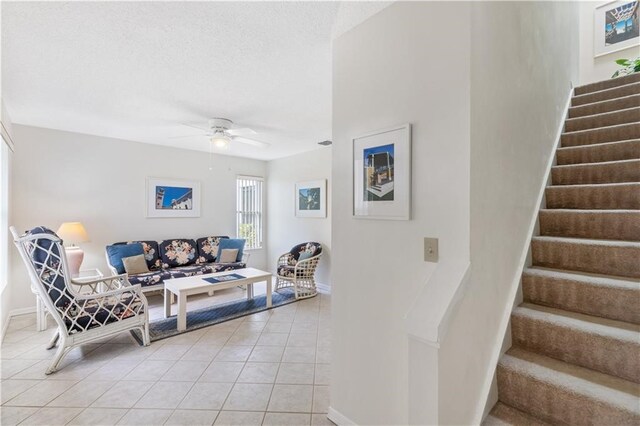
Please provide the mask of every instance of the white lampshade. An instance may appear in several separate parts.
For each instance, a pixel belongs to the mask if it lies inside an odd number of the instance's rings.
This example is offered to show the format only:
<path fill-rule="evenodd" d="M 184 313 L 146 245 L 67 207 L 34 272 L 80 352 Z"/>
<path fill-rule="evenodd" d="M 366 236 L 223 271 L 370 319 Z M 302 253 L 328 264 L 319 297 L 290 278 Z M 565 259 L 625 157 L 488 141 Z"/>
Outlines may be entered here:
<path fill-rule="evenodd" d="M 59 237 L 68 245 L 74 245 L 85 242 L 89 242 L 89 238 L 87 233 L 82 223 L 78 222 L 66 222 L 61 225 L 56 232 Z"/>

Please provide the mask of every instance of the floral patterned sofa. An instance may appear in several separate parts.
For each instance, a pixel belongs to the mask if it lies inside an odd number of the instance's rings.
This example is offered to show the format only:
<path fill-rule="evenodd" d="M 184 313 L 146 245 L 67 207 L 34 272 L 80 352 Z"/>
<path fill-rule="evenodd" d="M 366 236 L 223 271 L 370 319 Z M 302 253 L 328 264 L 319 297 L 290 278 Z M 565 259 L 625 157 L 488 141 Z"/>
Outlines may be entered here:
<path fill-rule="evenodd" d="M 248 255 L 245 253 L 241 262 L 229 263 L 216 263 L 219 241 L 230 237 L 224 236 L 211 236 L 197 239 L 177 239 L 165 240 L 159 243 L 155 241 L 132 241 L 115 243 L 111 246 L 126 244 L 141 244 L 149 271 L 141 274 L 129 274 L 129 281 L 133 284 L 141 284 L 143 291 L 159 290 L 163 288 L 164 280 L 223 271 L 245 268 Z M 107 262 L 109 267 L 115 275 L 119 272 L 111 263 L 107 254 Z"/>

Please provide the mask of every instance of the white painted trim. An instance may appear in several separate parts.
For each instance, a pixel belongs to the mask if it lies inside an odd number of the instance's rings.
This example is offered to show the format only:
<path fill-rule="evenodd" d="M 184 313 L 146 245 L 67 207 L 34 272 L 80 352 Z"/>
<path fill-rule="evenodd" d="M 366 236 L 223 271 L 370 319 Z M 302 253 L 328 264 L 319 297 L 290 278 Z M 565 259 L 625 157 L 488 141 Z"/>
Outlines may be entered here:
<path fill-rule="evenodd" d="M 505 306 L 500 323 L 498 336 L 491 356 L 489 364 L 490 368 L 487 370 L 484 382 L 475 412 L 474 419 L 472 424 L 481 424 L 498 362 L 502 354 L 502 344 L 507 330 L 516 296 L 520 287 L 521 276 L 526 263 L 532 238 L 537 227 L 539 210 L 544 207 L 544 201 L 545 191 L 550 181 L 551 169 L 555 163 L 557 150 L 560 144 L 561 137 L 567 117 L 574 91 L 574 87 L 571 87 L 564 108 L 564 113 L 559 125 L 555 137 L 555 141 L 548 162 L 542 183 L 538 193 L 536 208 L 532 214 L 526 240 L 521 252 L 519 263 L 509 291 L 508 302 Z"/>
<path fill-rule="evenodd" d="M 6 322 L 3 325 L 3 326 L 0 338 L 1 343 L 4 339 L 5 335 L 12 318 L 12 317 L 26 314 L 35 313 L 36 311 L 36 305 L 31 307 L 23 308 L 10 310 L 7 316 Z"/>
<path fill-rule="evenodd" d="M 325 293 L 331 294 L 331 286 L 327 284 L 317 283 L 316 284 L 317 289 Z"/>
<path fill-rule="evenodd" d="M 327 418 L 336 424 L 336 425 L 341 426 L 345 425 L 349 426 L 353 425 L 357 425 L 357 424 L 336 410 L 331 407 L 329 407 L 328 411 Z"/>

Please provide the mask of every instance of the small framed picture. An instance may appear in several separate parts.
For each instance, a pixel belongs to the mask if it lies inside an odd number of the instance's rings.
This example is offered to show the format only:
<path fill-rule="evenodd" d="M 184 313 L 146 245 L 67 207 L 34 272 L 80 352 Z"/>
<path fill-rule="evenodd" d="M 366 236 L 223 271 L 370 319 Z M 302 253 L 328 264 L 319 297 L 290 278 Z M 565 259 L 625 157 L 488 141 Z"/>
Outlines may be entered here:
<path fill-rule="evenodd" d="M 322 179 L 320 180 L 309 181 L 296 183 L 295 188 L 295 216 L 303 218 L 326 218 L 326 179 Z"/>
<path fill-rule="evenodd" d="M 410 220 L 411 174 L 411 128 L 410 123 L 398 126 L 370 133 L 353 139 L 353 214 L 355 218 L 373 219 Z"/>
<path fill-rule="evenodd" d="M 640 42 L 638 0 L 620 0 L 603 4 L 595 9 L 594 22 L 594 56 L 597 57 L 632 47 L 637 47 Z"/>
<path fill-rule="evenodd" d="M 189 181 L 155 178 L 147 178 L 147 217 L 152 218 L 173 218 L 196 217 L 200 217 L 200 182 L 196 181 Z"/>

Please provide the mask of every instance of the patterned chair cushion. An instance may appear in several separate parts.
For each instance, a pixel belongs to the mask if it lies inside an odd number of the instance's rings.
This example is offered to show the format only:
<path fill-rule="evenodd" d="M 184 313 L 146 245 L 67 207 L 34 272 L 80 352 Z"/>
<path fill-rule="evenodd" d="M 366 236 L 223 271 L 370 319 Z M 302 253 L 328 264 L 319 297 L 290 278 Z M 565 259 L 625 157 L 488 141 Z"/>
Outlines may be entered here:
<path fill-rule="evenodd" d="M 295 272 L 295 266 L 284 265 L 280 265 L 277 270 L 277 272 L 278 276 L 283 277 L 290 278 L 294 278 Z M 304 276 L 303 271 L 298 269 L 297 274 L 297 278 L 300 278 Z"/>
<path fill-rule="evenodd" d="M 171 274 L 166 270 L 156 270 L 145 273 L 133 275 L 129 275 L 129 281 L 132 285 L 139 284 L 143 287 L 153 286 L 163 283 L 165 279 L 171 279 Z"/>
<path fill-rule="evenodd" d="M 31 255 L 31 260 L 38 274 L 40 274 L 47 288 L 48 295 L 53 302 L 55 306 L 62 310 L 71 303 L 73 296 L 67 289 L 64 277 L 64 272 L 62 268 L 60 251 L 61 245 L 48 239 L 43 238 L 34 241 L 34 249 Z M 43 234 L 47 234 L 58 237 L 53 231 L 45 227 L 39 226 L 26 232 L 26 235 Z M 48 254 L 51 250 L 51 255 Z"/>
<path fill-rule="evenodd" d="M 194 240 L 190 239 L 174 239 L 172 240 L 165 240 L 160 243 L 160 251 L 162 264 L 162 268 L 166 269 L 167 268 L 190 265 L 196 262 L 196 244 Z"/>
<path fill-rule="evenodd" d="M 160 269 L 161 265 L 159 254 L 159 249 L 157 241 L 145 240 L 147 241 L 135 241 L 121 242 L 115 243 L 112 245 L 131 244 L 138 243 L 142 244 L 144 257 L 146 262 L 149 269 L 152 270 Z"/>
<path fill-rule="evenodd" d="M 122 298 L 110 297 L 102 306 L 96 302 L 98 301 L 92 300 L 81 308 L 77 304 L 69 309 L 70 318 L 65 317 L 64 322 L 68 331 L 72 333 L 102 326 L 106 324 L 122 320 L 144 312 L 144 305 L 141 299 L 136 295 L 131 293 Z"/>
<path fill-rule="evenodd" d="M 228 236 L 211 236 L 197 239 L 196 241 L 198 256 L 197 263 L 215 262 L 218 252 L 218 246 L 221 239 L 228 239 Z"/>
<path fill-rule="evenodd" d="M 294 261 L 293 266 L 297 262 L 300 256 L 300 253 L 305 252 L 310 253 L 312 257 L 318 255 L 322 252 L 322 244 L 315 242 L 309 242 L 305 243 L 302 243 L 295 246 L 290 250 L 290 253 L 293 257 Z"/>

